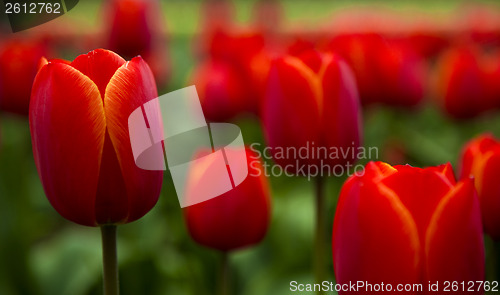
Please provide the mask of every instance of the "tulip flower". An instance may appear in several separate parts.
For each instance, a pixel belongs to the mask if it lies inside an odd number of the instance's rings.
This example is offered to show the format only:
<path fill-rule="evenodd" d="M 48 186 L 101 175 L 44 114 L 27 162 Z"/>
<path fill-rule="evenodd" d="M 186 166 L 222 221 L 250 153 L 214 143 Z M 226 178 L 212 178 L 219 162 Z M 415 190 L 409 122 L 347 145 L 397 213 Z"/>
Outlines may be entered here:
<path fill-rule="evenodd" d="M 206 118 L 212 121 L 225 121 L 230 120 L 242 114 L 258 114 L 270 66 L 270 59 L 265 49 L 264 38 L 259 32 L 247 32 L 230 34 L 225 32 L 220 32 L 214 35 L 209 46 L 209 55 L 192 73 L 190 80 L 199 90 L 200 99 Z"/>
<path fill-rule="evenodd" d="M 105 13 L 106 19 L 106 47 L 115 52 L 125 57 L 130 58 L 140 55 L 148 62 L 154 74 L 159 86 L 165 86 L 169 78 L 170 74 L 169 63 L 166 46 L 167 42 L 164 37 L 163 26 L 159 12 L 160 10 L 158 1 L 144 0 L 112 0 L 106 7 Z"/>
<path fill-rule="evenodd" d="M 497 180 L 496 176 L 500 170 L 500 142 L 490 134 L 484 134 L 468 142 L 464 147 L 461 160 L 461 170 L 460 174 L 462 178 L 474 177 L 475 182 L 475 186 L 477 190 L 481 207 L 482 219 L 485 232 L 495 240 L 500 240 L 500 219 L 498 213 L 500 210 L 500 185 Z"/>
<path fill-rule="evenodd" d="M 257 244 L 264 238 L 269 226 L 271 210 L 270 190 L 268 182 L 257 154 L 248 148 L 245 148 L 247 154 L 248 176 L 243 182 L 231 190 L 215 198 L 184 208 L 184 215 L 190 235 L 196 242 L 204 246 L 221 251 L 223 260 L 221 289 L 227 294 L 228 282 L 228 274 L 227 265 L 229 252 Z M 187 198 L 197 198 L 189 195 L 199 191 L 196 180 L 202 178 L 205 173 L 211 173 L 214 162 L 207 162 L 206 166 L 196 165 L 203 168 L 189 173 Z M 240 169 L 234 166 L 230 169 Z"/>
<path fill-rule="evenodd" d="M 360 94 L 360 98 L 363 104 L 381 103 L 388 105 L 406 107 L 412 107 L 417 105 L 422 101 L 425 87 L 425 69 L 423 61 L 409 46 L 403 46 L 390 43 L 377 34 L 347 34 L 335 37 L 327 47 L 327 50 L 334 52 L 345 58 L 354 71 L 358 85 Z"/>
<path fill-rule="evenodd" d="M 226 0 L 213 0 L 203 2 L 201 9 L 201 21 L 199 37 L 194 42 L 194 52 L 201 60 L 190 77 L 190 83 L 196 85 L 197 89 L 202 89 L 199 94 L 203 109 L 207 119 L 213 121 L 229 121 L 241 115 L 259 115 L 260 106 L 265 88 L 270 65 L 270 46 L 277 39 L 274 34 L 275 28 L 270 28 L 271 23 L 279 22 L 281 6 L 277 3 L 256 3 L 255 8 L 257 23 L 256 28 L 238 28 L 234 22 L 234 3 Z"/>
<path fill-rule="evenodd" d="M 351 154 L 340 157 L 307 157 L 298 159 L 287 157 L 276 157 L 276 153 L 283 147 L 289 147 L 297 149 L 304 148 L 310 150 L 309 155 L 316 154 L 318 147 L 342 149 L 347 150 L 349 147 L 355 149 L 360 146 L 361 132 L 359 99 L 354 77 L 348 65 L 338 55 L 328 55 L 311 50 L 303 53 L 298 57 L 287 55 L 277 59 L 273 62 L 269 76 L 269 80 L 263 106 L 261 111 L 264 131 L 268 146 L 272 149 L 274 160 L 285 168 L 297 167 L 297 164 L 312 165 L 320 165 L 321 161 L 330 167 L 338 165 L 344 165 L 355 160 Z"/>
<path fill-rule="evenodd" d="M 439 290 L 443 290 L 445 281 L 467 282 L 484 280 L 484 250 L 479 203 L 474 187 L 473 180 L 469 178 L 456 182 L 450 164 L 421 169 L 409 166 L 393 166 L 380 162 L 371 162 L 366 165 L 365 170 L 350 177 L 344 184 L 341 191 L 333 225 L 333 263 L 337 283 L 342 284 L 359 281 L 363 281 L 372 284 L 392 284 L 393 290 L 375 293 L 384 294 L 393 294 L 397 284 L 423 284 L 423 293 L 428 293 L 428 282 L 439 283 Z M 453 292 L 455 294 L 484 294 L 483 290 L 475 288 L 472 292 L 463 291 Z M 371 294 L 375 292 L 364 289 L 357 292 L 339 292 L 339 294 Z M 419 294 L 415 289 L 405 294 Z"/>
<path fill-rule="evenodd" d="M 245 101 L 249 99 L 250 93 L 246 92 L 246 86 L 239 75 L 240 73 L 229 63 L 221 61 L 213 61 L 209 60 L 197 67 L 194 73 L 191 81 L 197 88 L 200 100 L 205 116 L 208 120 L 222 122 L 231 119 L 244 111 L 245 107 Z"/>
<path fill-rule="evenodd" d="M 130 61 L 126 61 L 116 54 L 110 51 L 99 49 L 77 57 L 73 62 L 59 60 L 47 61 L 38 73 L 33 84 L 30 108 L 30 126 L 34 157 L 40 178 L 48 199 L 57 212 L 70 221 L 87 226 L 100 226 L 103 231 L 106 294 L 115 294 L 114 280 L 110 278 L 115 276 L 113 269 L 114 236 L 116 225 L 131 222 L 141 217 L 153 208 L 159 196 L 162 182 L 162 171 L 147 171 L 139 169 L 135 164 L 131 148 L 128 130 L 128 117 L 132 111 L 158 96 L 153 76 L 148 66 L 141 57 L 135 57 Z"/>
<path fill-rule="evenodd" d="M 0 109 L 4 111 L 28 116 L 31 88 L 31 86 L 40 66 L 40 61 L 43 56 L 47 54 L 47 50 L 44 45 L 34 41 L 12 39 L 0 45 Z"/>
<path fill-rule="evenodd" d="M 233 189 L 215 198 L 184 208 L 185 218 L 190 234 L 196 242 L 204 246 L 225 252 L 236 250 L 256 244 L 263 239 L 268 229 L 270 216 L 270 189 L 258 156 L 250 149 L 246 147 L 248 170 L 249 174 L 244 181 Z M 196 178 L 202 178 L 203 174 L 210 173 L 212 165 L 216 164 L 211 162 L 205 166 L 197 165 L 197 167 L 204 167 L 202 171 L 193 171 L 188 181 L 188 199 L 190 193 L 199 191 L 196 187 Z M 234 171 L 239 167 L 232 167 Z"/>
<path fill-rule="evenodd" d="M 324 272 L 326 268 L 324 264 L 326 228 L 325 203 L 323 173 L 335 173 L 346 166 L 354 164 L 357 156 L 349 152 L 335 156 L 318 152 L 322 150 L 350 151 L 359 147 L 361 139 L 360 108 L 359 99 L 354 76 L 349 67 L 339 56 L 322 54 L 314 50 L 308 50 L 298 56 L 286 55 L 275 60 L 271 67 L 267 89 L 261 112 L 263 127 L 268 147 L 275 162 L 290 173 L 306 176 L 315 176 L 316 200 L 316 224 L 314 265 L 316 282 L 320 283 L 325 279 Z M 286 156 L 280 155 L 284 149 L 295 151 L 297 155 Z M 299 151 L 308 151 L 301 156 Z"/>
<path fill-rule="evenodd" d="M 457 47 L 450 50 L 444 54 L 438 63 L 436 94 L 445 111 L 452 117 L 460 119 L 470 118 L 478 115 L 494 107 L 495 103 L 487 92 L 486 78 L 481 63 L 480 53 L 477 48 L 469 47 Z"/>

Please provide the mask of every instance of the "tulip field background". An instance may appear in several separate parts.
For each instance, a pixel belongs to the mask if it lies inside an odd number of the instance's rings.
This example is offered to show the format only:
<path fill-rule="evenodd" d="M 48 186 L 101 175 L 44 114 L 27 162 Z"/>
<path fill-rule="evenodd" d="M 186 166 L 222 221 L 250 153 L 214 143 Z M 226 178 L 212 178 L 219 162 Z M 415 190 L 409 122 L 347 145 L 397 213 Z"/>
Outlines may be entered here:
<path fill-rule="evenodd" d="M 102 294 L 100 233 L 97 229 L 79 226 L 64 219 L 51 207 L 44 194 L 33 159 L 28 121 L 26 117 L 1 112 L 0 118 L 0 291 L 2 295 Z M 159 202 L 153 210 L 138 221 L 118 227 L 118 245 L 121 287 L 121 294 L 211 294 L 218 284 L 217 271 L 220 266 L 220 253 L 198 245 L 189 236 L 170 176 L 167 171 Z M 266 238 L 257 246 L 232 253 L 230 262 L 234 294 L 252 295 L 259 294 L 290 294 L 289 281 L 313 282 L 312 262 L 314 227 L 314 183 L 302 177 L 270 177 L 272 192 L 272 221 Z M 452 119 L 437 106 L 431 94 L 427 94 L 420 106 L 409 109 L 386 106 L 370 106 L 363 108 L 363 145 L 367 147 L 379 147 L 379 160 L 394 164 L 409 164 L 420 167 L 450 162 L 456 171 L 462 147 L 467 141 L 481 133 L 488 132 L 500 137 L 500 110 L 492 111 L 467 120 Z M 285 13 L 285 28 L 291 30 L 299 26 L 312 30 L 345 12 L 374 6 L 410 16 L 421 14 L 437 18 L 450 15 L 467 5 L 459 1 L 384 1 L 335 1 L 291 1 L 282 1 Z M 171 78 L 167 85 L 159 89 L 160 94 L 188 86 L 188 78 L 197 61 L 193 54 L 193 41 L 199 28 L 200 3 L 196 1 L 161 1 L 163 20 L 167 25 Z M 101 1 L 81 1 L 74 10 L 52 24 L 61 24 L 85 35 L 99 27 Z M 245 143 L 265 143 L 259 122 L 254 116 L 242 116 L 233 121 L 241 127 Z M 500 245 L 485 237 L 487 280 L 500 280 Z M 337 197 L 345 176 L 338 178 L 327 178 L 327 202 L 329 242 Z M 253 1 L 236 1 L 237 20 L 243 24 L 249 20 Z M 81 53 L 73 48 L 61 48 L 61 57 L 71 60 Z M 331 251 L 328 251 L 328 279 L 334 281 Z M 500 2 L 486 1 L 479 4 L 500 9 Z M 434 63 L 430 61 L 428 78 L 432 79 Z M 42 26 L 33 30 L 44 31 Z"/>

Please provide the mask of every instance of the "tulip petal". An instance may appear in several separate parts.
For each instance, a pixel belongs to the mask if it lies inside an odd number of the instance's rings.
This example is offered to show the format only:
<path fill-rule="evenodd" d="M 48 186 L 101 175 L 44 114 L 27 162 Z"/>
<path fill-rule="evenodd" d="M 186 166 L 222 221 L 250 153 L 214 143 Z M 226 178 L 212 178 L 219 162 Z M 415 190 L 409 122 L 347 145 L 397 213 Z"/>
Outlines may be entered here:
<path fill-rule="evenodd" d="M 486 233 L 496 240 L 500 239 L 500 225 L 499 221 L 500 203 L 500 184 L 498 181 L 498 172 L 500 169 L 500 153 L 491 151 L 477 158 L 472 172 L 475 177 L 475 184 L 479 196 L 482 215 L 483 226 Z"/>
<path fill-rule="evenodd" d="M 371 283 L 416 283 L 420 278 L 420 243 L 416 225 L 410 213 L 395 194 L 384 186 L 373 183 L 369 178 L 359 177 L 354 180 L 349 187 L 344 187 L 341 192 L 342 203 L 339 202 L 335 217 L 333 236 L 333 252 L 334 266 L 337 282 L 341 284 L 358 281 L 367 281 Z M 351 292 L 358 294 L 371 294 L 371 292 Z M 340 294 L 349 294 L 349 292 L 343 292 Z"/>
<path fill-rule="evenodd" d="M 81 225 L 95 226 L 95 197 L 102 151 L 104 142 L 104 136 L 106 127 L 102 101 L 97 87 L 90 79 L 69 65 L 60 62 L 46 64 L 39 72 L 34 83 L 31 97 L 30 112 L 30 124 L 35 162 L 43 185 L 48 198 L 55 209 L 64 217 Z"/>
<path fill-rule="evenodd" d="M 448 192 L 452 187 L 448 178 L 443 174 L 438 172 L 434 169 L 429 168 L 423 169 L 407 166 L 396 166 L 397 172 L 380 181 L 386 186 L 395 193 L 404 205 L 411 213 L 417 225 L 421 240 L 424 239 L 426 230 L 430 221 L 432 214 L 440 201 Z"/>
<path fill-rule="evenodd" d="M 160 192 L 163 175 L 163 171 L 148 171 L 138 168 L 135 163 L 132 153 L 130 139 L 128 131 L 128 118 L 132 111 L 141 106 L 148 101 L 157 97 L 157 92 L 154 77 L 145 61 L 140 57 L 136 57 L 119 68 L 109 82 L 105 92 L 104 103 L 104 108 L 106 115 L 107 128 L 112 144 L 117 155 L 117 159 L 125 182 L 127 192 L 127 196 L 111 195 L 108 202 L 111 204 L 117 202 L 123 202 L 127 204 L 129 215 L 124 222 L 130 222 L 141 217 L 149 211 L 156 203 Z M 129 201 L 124 201 L 126 197 Z"/>
<path fill-rule="evenodd" d="M 484 250 L 479 203 L 475 193 L 472 180 L 468 179 L 460 182 L 445 196 L 439 204 L 433 216 L 426 234 L 425 248 L 426 258 L 426 276 L 425 281 L 429 280 L 442 282 L 447 281 L 469 282 L 468 281 L 484 280 Z M 454 292 L 454 294 L 484 294 L 475 288 L 474 292 Z"/>
<path fill-rule="evenodd" d="M 78 56 L 71 64 L 75 68 L 91 79 L 97 86 L 101 95 L 101 99 L 105 97 L 104 92 L 111 78 L 119 67 L 125 63 L 124 59 L 112 51 L 101 49 L 97 49 L 85 54 Z"/>
<path fill-rule="evenodd" d="M 449 183 L 451 185 L 455 185 L 456 183 L 455 175 L 454 174 L 453 169 L 450 163 L 446 163 L 448 164 L 445 164 L 433 167 L 428 167 L 427 169 L 436 171 L 437 172 L 443 175 L 445 180 L 446 179 Z"/>

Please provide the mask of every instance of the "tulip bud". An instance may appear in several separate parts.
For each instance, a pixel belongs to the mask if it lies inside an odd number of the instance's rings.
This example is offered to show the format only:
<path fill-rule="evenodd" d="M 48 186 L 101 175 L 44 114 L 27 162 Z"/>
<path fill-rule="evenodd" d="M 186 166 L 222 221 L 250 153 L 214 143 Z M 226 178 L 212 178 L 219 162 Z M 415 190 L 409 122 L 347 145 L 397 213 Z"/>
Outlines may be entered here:
<path fill-rule="evenodd" d="M 263 172 L 260 160 L 254 152 L 246 147 L 249 174 L 243 182 L 231 190 L 215 198 L 184 208 L 184 214 L 188 229 L 193 239 L 201 245 L 223 251 L 231 251 L 259 243 L 264 237 L 268 229 L 271 210 L 270 191 L 267 179 Z M 190 193 L 198 192 L 196 179 L 204 178 L 203 174 L 210 173 L 212 165 L 217 163 L 209 162 L 203 171 L 198 170 L 192 171 L 188 180 L 188 199 Z M 204 165 L 196 165 L 201 168 Z M 231 169 L 239 169 L 237 166 Z"/>
<path fill-rule="evenodd" d="M 239 75 L 239 72 L 230 64 L 226 62 L 213 60 L 205 62 L 198 67 L 193 74 L 192 83 L 196 85 L 205 117 L 211 121 L 221 122 L 229 120 L 241 113 L 244 109 L 244 102 L 249 94 L 246 90 L 245 86 Z"/>
<path fill-rule="evenodd" d="M 456 182 L 450 164 L 422 169 L 409 166 L 393 166 L 379 162 L 369 162 L 364 171 L 349 178 L 343 185 L 336 211 L 333 228 L 333 261 L 337 284 L 361 281 L 373 284 L 391 284 L 393 288 L 377 294 L 393 294 L 398 284 L 422 284 L 422 290 L 408 290 L 402 294 L 427 293 L 429 282 L 439 282 L 441 290 L 444 281 L 484 281 L 484 249 L 479 202 L 475 192 L 472 179 L 466 179 Z M 339 294 L 374 294 L 368 290 L 364 289 L 357 292 L 339 292 Z M 472 292 L 457 292 L 457 294 L 484 294 L 483 290 L 475 288 Z"/>
<path fill-rule="evenodd" d="M 482 219 L 485 232 L 496 240 L 500 240 L 500 218 L 498 214 L 500 211 L 500 185 L 497 180 L 498 171 L 500 171 L 500 142 L 489 134 L 484 134 L 468 142 L 463 149 L 461 161 L 461 170 L 460 174 L 462 178 L 466 178 L 473 177 L 476 189 L 478 194 L 481 207 Z"/>
<path fill-rule="evenodd" d="M 48 61 L 39 71 L 34 81 L 30 107 L 30 128 L 35 162 L 47 197 L 54 208 L 65 218 L 79 224 L 90 226 L 127 223 L 142 217 L 155 205 L 159 196 L 162 182 L 162 171 L 146 171 L 137 167 L 133 158 L 128 130 L 128 117 L 132 111 L 158 96 L 153 76 L 148 66 L 140 56 L 127 62 L 115 53 L 103 49 L 99 49 L 77 57 L 73 62 L 58 60 Z"/>
<path fill-rule="evenodd" d="M 266 83 L 270 65 L 270 60 L 264 48 L 264 39 L 262 34 L 251 32 L 236 34 L 221 33 L 214 35 L 210 43 L 209 58 L 203 62 L 195 69 L 191 78 L 192 83 L 196 85 L 199 90 L 200 99 L 207 119 L 214 121 L 225 121 L 230 120 L 242 114 L 258 114 L 259 109 Z"/>
<path fill-rule="evenodd" d="M 491 102 L 486 92 L 484 71 L 481 68 L 479 54 L 477 49 L 469 47 L 452 48 L 443 55 L 438 64 L 436 94 L 446 112 L 453 117 L 460 119 L 470 118 L 478 115 L 492 107 Z"/>
<path fill-rule="evenodd" d="M 271 149 L 274 161 L 287 169 L 298 165 L 344 165 L 355 160 L 351 154 L 338 157 L 332 157 L 323 154 L 318 157 L 317 152 L 319 148 L 326 149 L 330 153 L 332 149 L 339 150 L 356 149 L 360 146 L 361 136 L 360 111 L 359 100 L 354 77 L 349 67 L 339 56 L 323 54 L 313 50 L 305 52 L 298 57 L 287 55 L 276 60 L 272 64 L 262 110 L 262 121 L 267 144 Z M 296 150 L 307 149 L 309 157 L 284 157 L 277 154 L 280 150 L 289 148 Z"/>

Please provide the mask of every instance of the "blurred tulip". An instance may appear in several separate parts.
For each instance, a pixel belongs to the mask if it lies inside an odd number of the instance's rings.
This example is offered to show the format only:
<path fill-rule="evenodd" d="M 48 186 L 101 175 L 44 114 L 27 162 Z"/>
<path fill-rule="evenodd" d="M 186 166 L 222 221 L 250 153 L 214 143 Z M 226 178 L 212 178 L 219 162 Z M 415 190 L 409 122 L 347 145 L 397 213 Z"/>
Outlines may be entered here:
<path fill-rule="evenodd" d="M 12 39 L 0 45 L 0 110 L 28 116 L 31 88 L 31 86 L 40 66 L 40 61 L 43 56 L 47 54 L 47 50 L 45 46 L 37 42 L 28 40 L 20 40 Z"/>
<path fill-rule="evenodd" d="M 238 71 L 227 62 L 209 60 L 197 67 L 193 75 L 191 82 L 196 85 L 205 116 L 209 120 L 222 122 L 230 119 L 244 111 L 244 103 L 248 98 L 249 93 L 247 93 L 244 83 L 241 78 Z"/>
<path fill-rule="evenodd" d="M 132 111 L 146 102 L 157 97 L 157 92 L 152 73 L 148 66 L 140 56 L 127 62 L 115 53 L 106 50 L 98 49 L 79 56 L 72 62 L 58 60 L 48 61 L 40 70 L 35 79 L 31 96 L 30 115 L 30 126 L 35 162 L 46 194 L 53 207 L 65 218 L 81 225 L 92 226 L 127 223 L 142 217 L 155 205 L 159 196 L 163 175 L 161 171 L 146 171 L 136 167 L 132 154 L 128 130 L 128 116 Z"/>
<path fill-rule="evenodd" d="M 248 176 L 242 183 L 233 189 L 215 198 L 185 208 L 184 213 L 187 226 L 192 237 L 199 244 L 225 252 L 247 247 L 259 243 L 264 237 L 269 226 L 271 210 L 270 189 L 259 158 L 254 152 L 246 148 L 248 163 Z M 196 176 L 211 172 L 211 167 L 216 163 L 209 162 L 203 171 L 193 171 L 188 181 L 188 199 L 190 193 L 197 191 Z"/>
<path fill-rule="evenodd" d="M 315 156 L 297 159 L 286 157 L 276 157 L 276 153 L 282 148 L 309 149 L 309 155 L 316 154 L 319 147 L 329 149 L 333 147 L 339 150 L 358 149 L 361 139 L 361 128 L 359 99 L 353 74 L 348 65 L 338 55 L 329 55 L 310 50 L 297 57 L 289 55 L 277 59 L 273 62 L 262 110 L 262 122 L 268 146 L 272 148 L 273 157 L 276 162 L 284 167 L 294 167 L 298 164 L 313 165 L 330 165 L 345 164 L 354 160 L 351 154 L 337 158 L 331 157 L 319 157 Z"/>
<path fill-rule="evenodd" d="M 423 293 L 427 293 L 428 282 L 440 282 L 440 291 L 444 281 L 477 281 L 484 280 L 484 250 L 480 210 L 472 179 L 465 179 L 456 183 L 450 164 L 422 169 L 409 166 L 391 166 L 381 162 L 371 162 L 366 165 L 364 173 L 353 175 L 343 185 L 336 211 L 333 229 L 333 260 L 337 284 L 344 284 L 359 281 L 365 281 L 372 284 L 392 284 L 393 288 L 392 292 L 376 292 L 380 294 L 393 294 L 396 284 L 423 284 Z M 373 294 L 373 292 L 362 291 L 360 292 L 340 292 L 340 294 Z M 476 289 L 471 292 L 452 292 L 456 294 L 484 294 Z M 405 294 L 414 294 L 421 293 L 413 290 Z"/>
<path fill-rule="evenodd" d="M 489 76 L 484 68 L 481 54 L 477 48 L 468 46 L 463 46 L 451 49 L 444 54 L 438 63 L 436 93 L 437 99 L 441 101 L 442 106 L 449 115 L 455 118 L 461 119 L 470 118 L 478 115 L 497 106 L 499 102 L 494 97 L 491 91 L 495 92 L 496 82 L 488 83 L 489 77 L 493 77 L 493 71 Z"/>
<path fill-rule="evenodd" d="M 132 58 L 140 54 L 144 59 L 149 64 L 159 86 L 165 86 L 170 76 L 170 67 L 168 57 L 167 39 L 164 36 L 162 20 L 158 1 L 144 0 L 111 0 L 105 11 L 107 36 L 106 47 L 124 57 Z"/>
<path fill-rule="evenodd" d="M 264 35 L 254 32 L 241 32 L 236 34 L 220 33 L 214 35 L 209 52 L 209 58 L 196 67 L 191 76 L 190 81 L 197 87 L 204 112 L 207 119 L 213 121 L 226 121 L 234 118 L 241 114 L 258 114 L 270 66 L 270 58 L 265 49 Z"/>
<path fill-rule="evenodd" d="M 247 66 L 251 59 L 265 49 L 265 39 L 263 34 L 259 31 L 245 30 L 236 30 L 234 31 L 226 31 L 215 34 L 209 44 L 209 58 L 214 59 L 227 61 L 241 67 Z"/>
<path fill-rule="evenodd" d="M 481 207 L 482 219 L 485 232 L 496 240 L 500 240 L 500 217 L 497 212 L 500 212 L 500 184 L 497 179 L 498 172 L 500 171 L 500 142 L 489 134 L 484 134 L 468 142 L 463 149 L 461 161 L 461 170 L 460 174 L 462 178 L 474 177 L 475 181 L 475 186 L 477 190 Z"/>
<path fill-rule="evenodd" d="M 335 37 L 327 47 L 327 49 L 344 57 L 354 71 L 358 85 L 360 94 L 360 98 L 363 104 L 379 103 L 396 106 L 410 107 L 415 106 L 421 102 L 424 96 L 425 80 L 425 65 L 422 59 L 412 50 L 410 46 L 403 46 L 390 43 L 377 34 L 346 34 Z"/>

